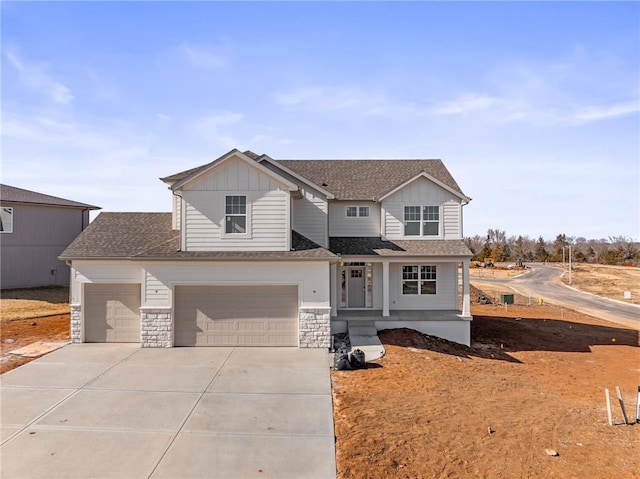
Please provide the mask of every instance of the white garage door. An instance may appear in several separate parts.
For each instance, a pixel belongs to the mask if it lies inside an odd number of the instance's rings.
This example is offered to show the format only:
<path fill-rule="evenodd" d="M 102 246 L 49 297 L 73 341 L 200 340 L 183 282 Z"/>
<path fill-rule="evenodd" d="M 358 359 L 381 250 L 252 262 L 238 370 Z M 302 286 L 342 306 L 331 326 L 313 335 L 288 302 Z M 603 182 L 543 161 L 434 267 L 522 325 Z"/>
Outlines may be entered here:
<path fill-rule="evenodd" d="M 140 284 L 86 284 L 84 295 L 84 310 L 85 342 L 140 342 L 140 318 L 141 288 Z"/>
<path fill-rule="evenodd" d="M 176 286 L 175 291 L 175 334 L 174 345 L 179 346 L 298 346 L 298 313 L 297 286 Z"/>

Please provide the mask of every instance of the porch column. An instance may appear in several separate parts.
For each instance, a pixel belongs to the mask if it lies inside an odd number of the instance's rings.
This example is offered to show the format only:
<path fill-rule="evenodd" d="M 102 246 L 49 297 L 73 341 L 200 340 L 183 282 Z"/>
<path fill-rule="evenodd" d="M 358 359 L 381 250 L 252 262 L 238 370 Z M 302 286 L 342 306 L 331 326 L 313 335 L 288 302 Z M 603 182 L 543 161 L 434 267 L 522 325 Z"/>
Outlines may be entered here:
<path fill-rule="evenodd" d="M 470 260 L 464 260 L 462 264 L 462 292 L 463 296 L 462 301 L 462 317 L 470 317 L 470 289 L 469 272 Z"/>
<path fill-rule="evenodd" d="M 330 296 L 331 316 L 336 318 L 337 314 L 337 289 L 339 283 L 337 273 L 337 263 L 330 263 Z"/>
<path fill-rule="evenodd" d="M 382 295 L 382 307 L 383 305 L 382 316 L 387 317 L 390 315 L 389 310 L 389 261 L 383 261 L 382 266 L 383 266 L 382 285 L 383 294 Z"/>

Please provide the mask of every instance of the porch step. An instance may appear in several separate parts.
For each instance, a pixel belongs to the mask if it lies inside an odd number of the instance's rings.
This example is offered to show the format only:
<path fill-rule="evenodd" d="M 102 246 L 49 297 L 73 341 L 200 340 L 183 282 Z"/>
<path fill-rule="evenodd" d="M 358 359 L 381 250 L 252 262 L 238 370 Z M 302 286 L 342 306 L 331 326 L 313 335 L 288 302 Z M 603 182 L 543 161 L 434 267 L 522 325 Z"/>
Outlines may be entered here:
<path fill-rule="evenodd" d="M 348 321 L 348 329 L 349 335 L 362 336 L 377 336 L 377 332 L 374 321 Z"/>
<path fill-rule="evenodd" d="M 385 354 L 385 350 L 377 335 L 374 321 L 349 321 L 347 324 L 348 332 L 352 350 L 355 349 L 361 349 L 365 354 L 365 361 L 371 361 L 381 358 Z"/>

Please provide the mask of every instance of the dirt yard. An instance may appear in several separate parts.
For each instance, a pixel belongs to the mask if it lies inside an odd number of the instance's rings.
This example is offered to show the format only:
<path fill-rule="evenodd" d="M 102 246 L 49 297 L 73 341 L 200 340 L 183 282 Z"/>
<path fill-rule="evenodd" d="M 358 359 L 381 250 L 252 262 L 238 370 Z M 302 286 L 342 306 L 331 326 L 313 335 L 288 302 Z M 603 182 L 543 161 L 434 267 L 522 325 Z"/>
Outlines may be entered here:
<path fill-rule="evenodd" d="M 603 388 L 611 389 L 615 422 L 622 423 L 622 415 L 615 396 L 615 386 L 621 386 L 629 418 L 635 417 L 636 394 L 640 381 L 640 354 L 638 332 L 546 304 L 502 306 L 473 304 L 472 347 L 468 348 L 407 330 L 389 330 L 379 333 L 388 354 L 365 370 L 332 373 L 339 478 L 640 478 L 640 424 L 608 426 Z M 547 455 L 546 449 L 558 451 L 558 456 Z M 516 302 L 522 304 L 527 299 L 520 297 Z"/>
<path fill-rule="evenodd" d="M 0 340 L 0 374 L 4 373 L 13 369 L 34 359 L 8 354 L 12 351 L 38 341 L 55 342 L 66 342 L 70 340 L 70 314 L 62 314 L 58 315 L 4 322 L 0 324 L 1 329 Z"/>
<path fill-rule="evenodd" d="M 69 341 L 70 334 L 69 299 L 69 289 L 65 287 L 48 287 L 42 288 L 4 290 L 1 292 L 0 307 L 1 312 L 0 331 L 0 374 L 13 369 L 34 359 L 26 358 L 10 354 L 10 352 L 38 341 L 55 342 L 62 342 Z"/>
<path fill-rule="evenodd" d="M 579 264 L 574 264 L 572 270 L 572 286 L 581 290 L 594 294 L 634 304 L 640 304 L 640 267 L 611 266 L 605 265 Z M 563 283 L 568 284 L 568 273 L 565 273 L 562 278 Z M 626 299 L 624 295 L 625 291 L 630 292 L 632 298 Z"/>

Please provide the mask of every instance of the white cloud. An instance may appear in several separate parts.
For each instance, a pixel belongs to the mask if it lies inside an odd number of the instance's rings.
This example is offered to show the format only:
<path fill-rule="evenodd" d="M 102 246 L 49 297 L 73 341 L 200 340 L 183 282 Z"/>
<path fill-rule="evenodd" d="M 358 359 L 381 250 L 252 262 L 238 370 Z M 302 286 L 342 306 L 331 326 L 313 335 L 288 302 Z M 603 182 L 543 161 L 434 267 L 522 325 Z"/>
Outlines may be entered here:
<path fill-rule="evenodd" d="M 393 118 L 407 116 L 420 116 L 426 114 L 426 109 L 414 103 L 395 100 L 391 98 L 382 90 L 367 89 L 356 86 L 344 86 L 340 87 L 326 86 L 297 87 L 287 92 L 282 92 L 275 95 L 276 102 L 287 109 L 294 110 L 299 110 L 317 113 L 349 112 L 357 116 L 368 117 L 384 117 Z"/>
<path fill-rule="evenodd" d="M 44 95 L 56 103 L 63 104 L 68 104 L 75 98 L 69 88 L 61 83 L 51 78 L 46 72 L 47 66 L 43 63 L 25 61 L 19 57 L 17 53 L 12 51 L 6 51 L 5 55 L 11 65 L 15 68 L 24 84 Z"/>
<path fill-rule="evenodd" d="M 276 95 L 276 101 L 283 106 L 298 106 L 306 109 L 320 111 L 336 110 L 363 107 L 367 96 L 360 88 L 352 87 L 335 88 L 327 87 L 304 87 L 295 89 L 289 92 Z"/>
<path fill-rule="evenodd" d="M 640 112 L 640 101 L 633 101 L 630 102 L 594 107 L 587 107 L 575 112 L 573 116 L 577 120 L 586 122 L 604 120 L 636 113 Z"/>
<path fill-rule="evenodd" d="M 209 69 L 218 69 L 227 67 L 229 63 L 229 52 L 226 46 L 220 47 L 212 45 L 194 44 L 188 42 L 184 42 L 174 49 L 181 54 L 194 68 Z"/>
<path fill-rule="evenodd" d="M 432 110 L 433 113 L 437 115 L 465 115 L 469 113 L 487 109 L 495 105 L 498 100 L 491 96 L 485 94 L 467 93 L 453 99 L 455 100 L 446 101 L 435 106 Z"/>

